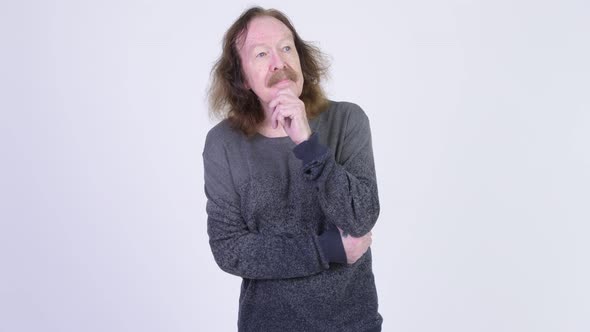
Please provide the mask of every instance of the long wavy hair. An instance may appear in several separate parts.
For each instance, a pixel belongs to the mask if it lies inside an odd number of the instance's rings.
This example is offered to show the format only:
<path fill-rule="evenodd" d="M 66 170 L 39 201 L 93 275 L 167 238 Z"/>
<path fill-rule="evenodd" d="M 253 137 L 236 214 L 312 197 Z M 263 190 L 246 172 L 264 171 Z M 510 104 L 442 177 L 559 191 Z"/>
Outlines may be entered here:
<path fill-rule="evenodd" d="M 265 115 L 261 104 L 254 92 L 246 88 L 244 74 L 238 50 L 238 42 L 245 35 L 250 21 L 257 17 L 264 16 L 269 16 L 279 20 L 289 28 L 293 35 L 295 47 L 298 53 L 304 81 L 300 99 L 304 102 L 308 119 L 314 118 L 326 109 L 328 103 L 320 83 L 322 79 L 327 77 L 329 65 L 325 56 L 318 48 L 301 39 L 286 15 L 275 9 L 264 9 L 260 7 L 252 7 L 243 12 L 241 16 L 236 20 L 224 35 L 222 54 L 213 67 L 211 73 L 211 81 L 208 94 L 210 115 L 219 118 L 227 118 L 233 128 L 241 131 L 249 137 L 256 133 L 259 124 L 263 122 Z"/>

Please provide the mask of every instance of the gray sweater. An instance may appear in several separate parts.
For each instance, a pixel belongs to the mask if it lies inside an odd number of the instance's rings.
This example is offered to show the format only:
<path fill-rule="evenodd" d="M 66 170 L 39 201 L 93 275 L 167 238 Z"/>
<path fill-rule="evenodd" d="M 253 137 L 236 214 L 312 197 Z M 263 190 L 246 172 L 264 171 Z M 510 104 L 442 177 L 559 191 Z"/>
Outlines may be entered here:
<path fill-rule="evenodd" d="M 238 331 L 352 331 L 357 332 L 379 329 L 382 319 L 378 312 L 377 295 L 372 271 L 370 250 L 354 264 L 348 266 L 337 227 L 354 236 L 365 235 L 374 225 L 380 212 L 368 117 L 359 107 L 353 103 L 331 101 L 329 108 L 309 123 L 313 133 L 310 139 L 296 146 L 289 137 L 268 138 L 258 134 L 250 138 L 231 128 L 227 120 L 221 122 L 209 131 L 204 148 L 205 192 L 207 197 L 208 231 L 212 253 L 218 265 L 225 271 L 243 278 L 239 303 Z"/>

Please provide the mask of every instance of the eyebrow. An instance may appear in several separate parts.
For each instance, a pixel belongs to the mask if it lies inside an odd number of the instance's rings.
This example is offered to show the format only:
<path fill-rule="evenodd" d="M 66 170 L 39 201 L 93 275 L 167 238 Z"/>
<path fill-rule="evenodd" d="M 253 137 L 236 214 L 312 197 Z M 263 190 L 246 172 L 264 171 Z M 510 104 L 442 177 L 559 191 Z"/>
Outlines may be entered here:
<path fill-rule="evenodd" d="M 249 51 L 250 51 L 256 48 L 257 47 L 262 47 L 267 45 L 263 43 L 260 43 L 251 45 L 248 47 Z M 294 44 L 294 39 L 292 35 L 288 35 L 288 36 L 283 38 L 279 40 L 279 43 L 281 43 L 285 41 L 286 40 L 293 41 Z"/>

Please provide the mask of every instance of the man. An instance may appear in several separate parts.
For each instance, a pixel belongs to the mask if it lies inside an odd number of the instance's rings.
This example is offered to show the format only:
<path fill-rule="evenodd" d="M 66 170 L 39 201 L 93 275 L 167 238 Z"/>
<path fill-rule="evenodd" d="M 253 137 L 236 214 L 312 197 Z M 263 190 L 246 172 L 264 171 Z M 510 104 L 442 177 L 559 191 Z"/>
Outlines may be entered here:
<path fill-rule="evenodd" d="M 205 192 L 207 197 L 208 231 L 212 253 L 218 265 L 225 271 L 243 278 L 239 303 L 238 331 L 381 331 L 382 318 L 378 311 L 377 295 L 371 264 L 371 231 L 380 213 L 368 118 L 356 104 L 326 100 L 319 84 L 327 68 L 318 49 L 303 41 L 285 15 L 278 11 L 254 7 L 245 11 L 225 34 L 222 54 L 213 69 L 209 99 L 212 112 L 226 118 L 208 132 L 203 154 L 205 171 Z"/>

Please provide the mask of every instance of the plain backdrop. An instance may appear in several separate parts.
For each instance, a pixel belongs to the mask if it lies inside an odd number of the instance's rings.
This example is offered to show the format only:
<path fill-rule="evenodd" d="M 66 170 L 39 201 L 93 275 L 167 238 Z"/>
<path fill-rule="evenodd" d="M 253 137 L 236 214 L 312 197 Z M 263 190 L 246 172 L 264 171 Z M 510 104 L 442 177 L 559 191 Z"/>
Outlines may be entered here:
<path fill-rule="evenodd" d="M 240 278 L 222 272 L 214 262 L 208 244 L 201 154 L 206 133 L 215 124 L 207 115 L 206 90 L 212 65 L 220 53 L 223 33 L 245 8 L 255 4 L 278 8 L 291 18 L 302 37 L 318 46 L 331 57 L 331 78 L 325 85 L 330 98 L 355 102 L 365 110 L 371 122 L 382 212 L 374 231 L 374 268 L 385 332 L 560 331 L 590 332 L 590 106 L 590 5 L 586 0 L 524 1 L 419 0 L 415 1 L 163 1 L 56 1 L 1 1 L 0 14 L 0 331 L 5 332 L 128 332 L 236 331 Z"/>

